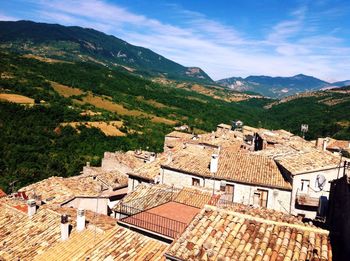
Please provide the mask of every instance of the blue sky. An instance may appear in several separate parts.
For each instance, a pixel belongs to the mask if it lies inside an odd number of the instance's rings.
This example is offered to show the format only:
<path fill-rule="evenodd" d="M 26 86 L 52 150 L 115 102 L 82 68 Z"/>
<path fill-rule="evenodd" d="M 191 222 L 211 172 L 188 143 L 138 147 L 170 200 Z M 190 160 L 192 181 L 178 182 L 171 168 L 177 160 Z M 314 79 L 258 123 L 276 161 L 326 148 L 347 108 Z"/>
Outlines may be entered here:
<path fill-rule="evenodd" d="M 166 57 L 186 66 L 200 66 L 215 80 L 232 76 L 264 75 L 279 76 L 290 76 L 301 73 L 307 74 L 329 81 L 350 79 L 350 5 L 348 0 L 321 0 L 299 1 L 278 0 L 234 1 L 189 0 L 185 1 L 129 0 L 114 1 L 110 0 L 64 0 L 0 0 L 0 20 L 29 20 L 67 25 L 75 25 L 92 28 L 114 35 L 133 44 L 146 47 Z"/>

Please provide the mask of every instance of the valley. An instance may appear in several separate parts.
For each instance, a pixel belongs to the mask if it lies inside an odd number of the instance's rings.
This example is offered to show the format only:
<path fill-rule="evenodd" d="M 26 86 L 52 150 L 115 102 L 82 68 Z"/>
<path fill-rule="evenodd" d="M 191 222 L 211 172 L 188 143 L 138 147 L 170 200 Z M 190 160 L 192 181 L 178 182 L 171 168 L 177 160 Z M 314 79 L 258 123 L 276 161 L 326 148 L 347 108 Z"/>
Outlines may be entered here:
<path fill-rule="evenodd" d="M 148 57 L 145 65 L 128 62 L 120 57 L 114 61 L 98 52 L 91 52 L 86 29 L 74 27 L 74 32 L 85 36 L 85 43 L 62 43 L 63 36 L 53 30 L 51 35 L 32 35 L 29 45 L 25 45 L 28 39 L 11 38 L 11 31 L 0 36 L 0 81 L 1 95 L 8 98 L 0 100 L 0 145 L 2 149 L 0 153 L 0 187 L 7 191 L 12 187 L 18 188 L 53 175 L 66 177 L 76 175 L 88 160 L 92 166 L 99 165 L 105 151 L 123 151 L 140 149 L 158 152 L 163 151 L 164 135 L 177 126 L 188 125 L 192 133 L 203 133 L 213 129 L 221 122 L 230 124 L 232 120 L 241 120 L 247 125 L 272 129 L 284 129 L 296 134 L 300 134 L 300 124 L 309 123 L 309 132 L 305 134 L 307 139 L 314 139 L 320 136 L 328 136 L 340 139 L 350 139 L 350 127 L 348 123 L 350 116 L 350 95 L 347 88 L 343 88 L 299 94 L 278 100 L 266 97 L 248 90 L 241 92 L 219 85 L 210 80 L 196 79 L 188 75 L 184 78 L 181 70 L 176 74 L 172 67 L 181 68 L 168 61 L 161 74 L 155 72 L 153 57 L 160 58 L 153 53 Z M 73 29 L 69 27 L 59 27 L 63 35 L 70 34 Z M 202 73 L 199 69 L 190 69 L 191 73 Z M 38 106 L 22 106 L 27 102 Z"/>

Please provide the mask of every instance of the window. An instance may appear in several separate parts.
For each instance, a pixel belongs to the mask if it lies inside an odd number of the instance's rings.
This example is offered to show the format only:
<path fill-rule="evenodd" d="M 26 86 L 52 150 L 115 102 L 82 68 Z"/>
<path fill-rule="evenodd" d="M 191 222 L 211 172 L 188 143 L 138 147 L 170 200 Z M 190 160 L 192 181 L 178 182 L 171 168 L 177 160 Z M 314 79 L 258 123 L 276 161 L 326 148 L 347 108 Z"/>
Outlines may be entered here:
<path fill-rule="evenodd" d="M 200 180 L 197 178 L 192 178 L 192 186 L 200 186 Z"/>
<path fill-rule="evenodd" d="M 301 192 L 306 193 L 310 192 L 309 191 L 310 180 L 308 180 L 302 179 L 301 182 Z"/>
<path fill-rule="evenodd" d="M 225 200 L 232 202 L 233 202 L 234 194 L 234 185 L 228 184 L 225 187 Z"/>
<path fill-rule="evenodd" d="M 254 194 L 253 202 L 254 206 L 267 207 L 268 193 L 268 191 L 267 190 L 257 189 L 257 190 Z"/>

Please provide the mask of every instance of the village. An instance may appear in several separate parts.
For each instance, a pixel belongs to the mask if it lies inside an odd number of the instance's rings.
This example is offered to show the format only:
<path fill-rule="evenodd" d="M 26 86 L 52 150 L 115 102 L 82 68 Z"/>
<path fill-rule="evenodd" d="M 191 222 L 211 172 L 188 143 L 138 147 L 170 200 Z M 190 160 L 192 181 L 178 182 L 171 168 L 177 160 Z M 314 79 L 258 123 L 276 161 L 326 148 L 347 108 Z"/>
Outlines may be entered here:
<path fill-rule="evenodd" d="M 188 132 L 188 126 L 181 126 L 164 137 L 164 152 L 158 154 L 150 151 L 105 152 L 100 167 L 93 167 L 88 161 L 79 175 L 67 178 L 51 177 L 15 191 L 8 195 L 0 191 L 0 260 L 312 260 L 339 260 L 350 250 L 338 242 L 349 239 L 350 201 L 349 187 L 350 181 L 350 159 L 345 156 L 350 154 L 350 141 L 321 137 L 314 141 L 308 141 L 285 130 L 270 130 L 247 126 L 237 119 L 231 124 L 220 124 L 211 133 L 195 134 Z"/>

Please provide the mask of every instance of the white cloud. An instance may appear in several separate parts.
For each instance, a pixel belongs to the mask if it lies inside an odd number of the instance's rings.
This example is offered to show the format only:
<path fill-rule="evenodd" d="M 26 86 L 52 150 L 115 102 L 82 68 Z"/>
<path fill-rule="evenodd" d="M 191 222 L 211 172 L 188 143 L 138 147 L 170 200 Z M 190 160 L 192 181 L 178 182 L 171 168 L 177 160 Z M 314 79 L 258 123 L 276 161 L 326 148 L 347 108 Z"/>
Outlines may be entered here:
<path fill-rule="evenodd" d="M 143 15 L 133 13 L 122 7 L 99 0 L 71 1 L 53 1 L 43 0 L 37 3 L 38 10 L 35 18 L 43 21 L 61 23 L 67 25 L 77 25 L 94 28 L 116 36 L 133 44 L 146 47 L 170 59 L 187 66 L 199 66 L 215 79 L 233 76 L 246 76 L 255 74 L 276 75 L 286 76 L 301 73 L 310 74 L 324 79 L 331 78 L 340 79 L 350 78 L 347 74 L 350 64 L 350 59 L 343 59 L 350 56 L 350 48 L 343 43 L 341 38 L 333 36 L 333 32 L 327 33 L 319 30 L 317 16 L 309 14 L 307 6 L 303 6 L 291 12 L 288 18 L 267 29 L 268 33 L 260 39 L 250 39 L 248 34 L 209 18 L 200 13 L 182 9 L 177 6 L 173 9 L 181 18 L 181 22 L 177 25 L 168 24 Z M 340 30 L 334 27 L 335 31 Z"/>
<path fill-rule="evenodd" d="M 19 20 L 18 18 L 11 16 L 10 16 L 0 13 L 0 21 L 15 21 Z"/>

